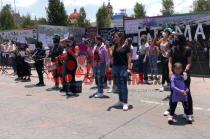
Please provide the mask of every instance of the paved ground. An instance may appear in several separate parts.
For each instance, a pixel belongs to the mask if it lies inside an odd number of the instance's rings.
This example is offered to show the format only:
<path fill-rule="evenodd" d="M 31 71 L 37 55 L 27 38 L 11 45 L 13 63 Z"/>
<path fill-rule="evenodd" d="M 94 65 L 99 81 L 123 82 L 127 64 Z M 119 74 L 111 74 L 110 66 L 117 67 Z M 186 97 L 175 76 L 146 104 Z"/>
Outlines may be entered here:
<path fill-rule="evenodd" d="M 210 79 L 194 78 L 192 80 L 192 91 L 194 102 L 195 122 L 191 125 L 187 125 L 183 119 L 179 119 L 176 125 L 170 126 L 167 123 L 167 119 L 161 115 L 168 107 L 168 102 L 162 100 L 167 96 L 168 92 L 161 93 L 156 90 L 160 86 L 151 86 L 145 85 L 133 86 L 129 86 L 129 102 L 133 107 L 130 111 L 124 112 L 118 109 L 112 109 L 109 111 L 106 110 L 117 101 L 117 94 L 105 94 L 110 98 L 102 99 L 91 99 L 88 97 L 96 91 L 96 90 L 89 89 L 93 86 L 83 86 L 83 92 L 79 97 L 71 98 L 66 98 L 64 95 L 57 92 L 50 92 L 45 90 L 52 86 L 52 82 L 46 79 L 47 86 L 43 88 L 28 88 L 37 81 L 37 78 L 33 78 L 31 83 L 14 82 L 14 78 L 4 75 L 0 75 L 0 139 L 81 139 L 132 139 L 185 139 L 210 139 L 210 131 Z M 183 112 L 182 108 L 178 107 L 176 112 L 179 118 Z"/>

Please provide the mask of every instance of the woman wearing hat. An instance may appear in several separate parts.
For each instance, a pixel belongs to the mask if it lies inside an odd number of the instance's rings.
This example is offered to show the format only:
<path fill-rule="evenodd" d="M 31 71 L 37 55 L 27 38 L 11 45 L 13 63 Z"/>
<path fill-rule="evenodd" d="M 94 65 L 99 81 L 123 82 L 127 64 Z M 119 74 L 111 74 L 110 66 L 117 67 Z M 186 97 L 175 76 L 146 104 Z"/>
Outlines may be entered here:
<path fill-rule="evenodd" d="M 161 55 L 162 71 L 162 87 L 160 89 L 161 92 L 165 91 L 164 90 L 164 86 L 167 81 L 167 87 L 169 87 L 170 80 L 169 77 L 168 62 L 169 57 L 170 41 L 169 39 L 171 34 L 174 31 L 170 28 L 166 28 L 162 33 L 162 38 L 158 41 L 156 41 L 156 44 L 159 46 Z M 155 40 L 157 40 L 157 34 L 155 34 Z"/>

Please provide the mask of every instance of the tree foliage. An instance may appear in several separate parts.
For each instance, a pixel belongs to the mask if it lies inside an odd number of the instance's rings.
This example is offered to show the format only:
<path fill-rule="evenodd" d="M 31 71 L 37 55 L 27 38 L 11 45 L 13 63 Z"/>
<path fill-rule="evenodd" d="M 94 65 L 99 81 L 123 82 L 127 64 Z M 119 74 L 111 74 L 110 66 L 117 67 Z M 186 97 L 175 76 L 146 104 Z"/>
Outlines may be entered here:
<path fill-rule="evenodd" d="M 41 17 L 43 18 L 38 18 L 38 20 L 36 21 L 38 25 L 47 25 L 47 21 L 46 18 Z"/>
<path fill-rule="evenodd" d="M 64 6 L 63 2 L 62 2 L 59 0 L 50 0 L 48 1 L 47 16 L 48 24 L 51 25 L 63 26 L 67 25 L 68 21 L 68 17 Z"/>
<path fill-rule="evenodd" d="M 193 12 L 201 12 L 210 11 L 210 0 L 195 0 L 193 3 Z"/>
<path fill-rule="evenodd" d="M 136 18 L 143 17 L 147 16 L 146 15 L 145 6 L 141 3 L 139 3 L 137 2 L 134 7 L 134 14 Z"/>
<path fill-rule="evenodd" d="M 88 20 L 86 18 L 86 12 L 84 8 L 85 7 L 81 7 L 79 12 L 79 16 L 77 20 L 77 26 L 82 27 L 88 27 L 90 24 Z"/>
<path fill-rule="evenodd" d="M 0 13 L 0 29 L 3 30 L 15 29 L 16 27 L 15 20 L 12 13 L 11 6 L 7 4 L 8 5 L 5 5 L 2 9 Z"/>
<path fill-rule="evenodd" d="M 29 14 L 27 15 L 22 17 L 22 21 L 21 26 L 23 28 L 29 28 L 33 27 L 37 25 L 37 21 L 36 20 L 32 20 L 30 15 Z"/>
<path fill-rule="evenodd" d="M 96 16 L 96 20 L 98 28 L 109 28 L 111 25 L 111 19 L 109 15 L 106 7 L 104 3 L 98 10 Z"/>
<path fill-rule="evenodd" d="M 173 0 L 162 0 L 162 7 L 163 5 L 162 14 L 164 16 L 170 16 L 174 14 L 174 4 Z"/>

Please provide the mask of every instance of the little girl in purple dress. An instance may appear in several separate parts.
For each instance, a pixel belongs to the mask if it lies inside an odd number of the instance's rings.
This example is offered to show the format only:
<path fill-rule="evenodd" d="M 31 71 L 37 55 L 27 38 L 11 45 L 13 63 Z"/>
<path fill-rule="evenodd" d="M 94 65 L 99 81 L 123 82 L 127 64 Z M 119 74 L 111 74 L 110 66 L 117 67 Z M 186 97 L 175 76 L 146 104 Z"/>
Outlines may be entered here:
<path fill-rule="evenodd" d="M 173 118 L 177 105 L 178 102 L 182 102 L 184 109 L 185 114 L 188 115 L 189 115 L 188 106 L 187 97 L 187 93 L 189 93 L 189 89 L 187 87 L 185 83 L 184 76 L 182 75 L 183 69 L 182 64 L 180 63 L 175 63 L 174 66 L 174 73 L 175 73 L 171 78 L 171 86 L 172 92 L 171 96 L 172 100 L 170 106 L 170 114 L 168 118 L 168 123 L 171 124 L 173 123 Z M 190 122 L 189 120 L 188 122 Z"/>

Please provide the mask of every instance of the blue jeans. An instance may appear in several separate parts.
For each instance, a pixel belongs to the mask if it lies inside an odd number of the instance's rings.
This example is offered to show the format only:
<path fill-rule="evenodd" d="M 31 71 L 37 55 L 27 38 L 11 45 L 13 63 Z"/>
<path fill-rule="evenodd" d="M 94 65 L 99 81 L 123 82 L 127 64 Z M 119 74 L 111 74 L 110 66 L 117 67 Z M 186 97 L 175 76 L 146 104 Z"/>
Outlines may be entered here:
<path fill-rule="evenodd" d="M 157 65 L 158 57 L 156 56 L 151 56 L 153 55 L 149 56 L 149 59 L 151 71 L 151 75 L 153 78 L 153 74 L 156 78 L 157 77 L 158 71 Z"/>
<path fill-rule="evenodd" d="M 113 77 L 115 78 L 117 87 L 119 92 L 119 100 L 124 103 L 127 103 L 128 101 L 128 92 L 127 81 L 128 77 L 127 66 L 117 66 L 113 65 Z"/>
<path fill-rule="evenodd" d="M 139 60 L 138 58 L 139 62 L 139 73 L 144 73 L 144 80 L 147 81 L 148 81 L 148 74 L 147 69 L 148 71 L 147 67 L 148 63 L 148 59 L 147 58 L 145 64 L 143 61 L 145 57 L 145 55 L 139 55 Z"/>
<path fill-rule="evenodd" d="M 103 93 L 104 85 L 104 79 L 105 77 L 106 63 L 104 62 L 100 63 L 96 63 L 98 64 L 94 67 L 94 75 L 97 79 L 98 83 L 97 87 L 98 85 L 98 93 L 103 94 L 104 92 Z"/>

